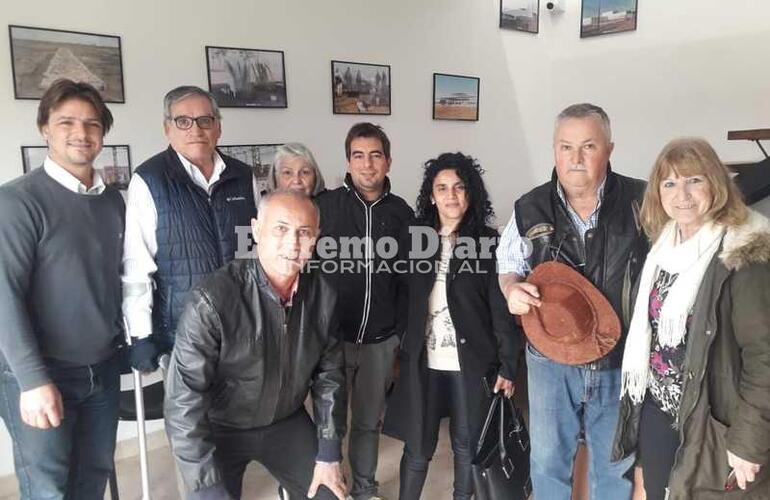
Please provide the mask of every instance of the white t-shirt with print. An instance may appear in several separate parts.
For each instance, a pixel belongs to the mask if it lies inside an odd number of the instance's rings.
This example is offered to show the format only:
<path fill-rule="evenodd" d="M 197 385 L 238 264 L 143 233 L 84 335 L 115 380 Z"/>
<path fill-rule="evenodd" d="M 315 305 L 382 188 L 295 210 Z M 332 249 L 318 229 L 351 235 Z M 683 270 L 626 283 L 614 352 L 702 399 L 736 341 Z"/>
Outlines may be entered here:
<path fill-rule="evenodd" d="M 460 371 L 455 328 L 449 312 L 446 293 L 446 279 L 453 248 L 451 237 L 441 236 L 441 253 L 435 283 L 429 298 L 428 320 L 426 326 L 426 343 L 428 367 L 435 370 L 452 371 Z"/>

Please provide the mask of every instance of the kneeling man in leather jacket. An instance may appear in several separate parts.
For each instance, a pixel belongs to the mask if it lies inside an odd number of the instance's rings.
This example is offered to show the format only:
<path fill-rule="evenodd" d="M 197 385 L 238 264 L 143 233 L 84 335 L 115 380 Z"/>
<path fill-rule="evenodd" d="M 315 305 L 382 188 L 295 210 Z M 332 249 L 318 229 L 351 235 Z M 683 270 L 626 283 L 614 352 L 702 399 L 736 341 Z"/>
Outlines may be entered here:
<path fill-rule="evenodd" d="M 345 499 L 346 491 L 341 465 L 341 441 L 345 431 L 346 411 L 344 361 L 335 311 L 336 294 L 319 272 L 300 272 L 312 253 L 319 228 L 319 213 L 313 202 L 302 193 L 277 191 L 263 198 L 251 229 L 257 242 L 257 258 L 237 259 L 206 278 L 191 292 L 177 328 L 176 339 L 166 381 L 165 419 L 167 433 L 190 500 L 241 498 L 243 473 L 253 459 L 263 464 L 294 498 Z M 313 394 L 313 421 L 303 405 L 309 391 Z"/>

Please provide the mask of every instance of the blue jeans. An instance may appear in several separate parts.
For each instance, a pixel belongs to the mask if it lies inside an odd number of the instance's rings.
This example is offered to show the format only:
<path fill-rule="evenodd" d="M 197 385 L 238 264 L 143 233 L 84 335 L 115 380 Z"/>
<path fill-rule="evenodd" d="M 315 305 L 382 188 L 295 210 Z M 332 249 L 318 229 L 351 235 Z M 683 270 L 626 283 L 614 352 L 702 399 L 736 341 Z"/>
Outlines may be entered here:
<path fill-rule="evenodd" d="M 44 430 L 30 427 L 21 420 L 19 405 L 20 389 L 16 379 L 7 367 L 0 368 L 0 412 L 13 442 L 14 463 L 22 500 L 62 499 L 71 500 L 103 500 L 106 483 L 112 470 L 118 418 L 119 384 L 119 369 L 117 358 L 99 364 L 79 367 L 48 366 L 49 375 L 62 395 L 64 408 L 64 417 L 59 427 Z"/>
<path fill-rule="evenodd" d="M 572 474 L 579 436 L 583 430 L 589 457 L 589 499 L 594 500 L 627 500 L 631 498 L 633 483 L 625 477 L 635 462 L 633 456 L 615 464 L 610 461 L 611 452 L 619 411 L 619 398 L 621 383 L 621 369 L 592 370 L 579 366 L 563 365 L 546 358 L 528 345 L 526 351 L 529 399 L 531 452 L 531 473 L 534 497 L 539 500 L 570 500 L 572 493 Z"/>

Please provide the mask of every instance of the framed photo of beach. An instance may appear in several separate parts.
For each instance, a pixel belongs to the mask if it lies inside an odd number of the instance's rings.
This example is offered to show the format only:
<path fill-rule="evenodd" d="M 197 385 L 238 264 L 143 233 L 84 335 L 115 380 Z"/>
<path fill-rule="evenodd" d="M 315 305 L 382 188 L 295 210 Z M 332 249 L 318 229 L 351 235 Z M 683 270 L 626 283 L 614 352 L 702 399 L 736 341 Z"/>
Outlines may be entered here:
<path fill-rule="evenodd" d="M 440 120 L 479 121 L 479 101 L 480 81 L 478 77 L 433 73 L 433 120 Z"/>
<path fill-rule="evenodd" d="M 14 92 L 15 99 L 40 99 L 43 94 L 54 81 L 63 78 L 89 83 L 99 91 L 105 101 L 109 103 L 125 103 L 120 36 L 115 36 L 23 26 L 9 25 L 9 31 Z"/>
<path fill-rule="evenodd" d="M 499 27 L 501 28 L 537 34 L 539 29 L 539 0 L 500 0 L 500 12 Z"/>
<path fill-rule="evenodd" d="M 637 24 L 637 14 L 638 0 L 582 0 L 581 9 L 581 26 L 580 37 L 584 38 L 636 30 Z"/>

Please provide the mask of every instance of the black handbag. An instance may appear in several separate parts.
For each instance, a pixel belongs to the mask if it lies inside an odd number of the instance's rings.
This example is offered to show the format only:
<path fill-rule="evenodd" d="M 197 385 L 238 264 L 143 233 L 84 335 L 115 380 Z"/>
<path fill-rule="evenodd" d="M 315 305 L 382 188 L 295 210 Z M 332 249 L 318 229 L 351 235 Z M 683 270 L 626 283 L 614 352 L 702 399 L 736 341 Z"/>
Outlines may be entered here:
<path fill-rule="evenodd" d="M 473 464 L 473 480 L 476 500 L 526 500 L 531 493 L 530 466 L 529 459 L 530 449 L 529 436 L 521 412 L 510 399 L 505 397 L 501 393 L 493 396 L 487 416 L 480 436 Z"/>

